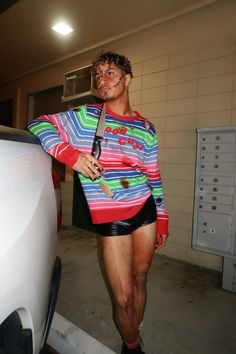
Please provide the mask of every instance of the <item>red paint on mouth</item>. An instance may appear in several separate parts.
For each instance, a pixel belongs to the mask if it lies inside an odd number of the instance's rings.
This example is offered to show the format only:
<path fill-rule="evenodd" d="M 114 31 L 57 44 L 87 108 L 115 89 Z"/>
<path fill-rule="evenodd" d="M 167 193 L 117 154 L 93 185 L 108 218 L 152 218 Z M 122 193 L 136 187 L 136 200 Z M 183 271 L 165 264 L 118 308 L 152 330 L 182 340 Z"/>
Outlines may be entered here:
<path fill-rule="evenodd" d="M 106 96 L 108 93 L 110 88 L 106 86 L 103 86 L 98 88 L 99 93 L 103 96 Z"/>

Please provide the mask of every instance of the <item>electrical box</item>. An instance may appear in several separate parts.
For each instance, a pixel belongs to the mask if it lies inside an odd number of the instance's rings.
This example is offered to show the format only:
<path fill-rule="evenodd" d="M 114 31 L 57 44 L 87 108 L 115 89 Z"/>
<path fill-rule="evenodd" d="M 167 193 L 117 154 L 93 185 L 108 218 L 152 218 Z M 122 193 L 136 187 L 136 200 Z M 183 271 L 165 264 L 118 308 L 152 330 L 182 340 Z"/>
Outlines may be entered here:
<path fill-rule="evenodd" d="M 90 66 L 83 67 L 64 74 L 64 80 L 63 91 L 62 102 L 68 102 L 76 100 L 79 101 L 86 101 L 86 98 L 94 97 L 98 97 L 98 93 L 96 88 L 96 84 L 93 75 L 91 75 L 91 71 L 92 65 L 88 65 Z"/>
<path fill-rule="evenodd" d="M 220 255 L 226 258 L 225 263 L 236 262 L 236 244 L 235 240 L 236 228 L 236 126 L 229 127 L 203 128 L 197 130 L 197 153 L 195 183 L 194 213 L 193 218 L 193 233 L 192 246 L 194 249 Z M 230 276 L 226 269 L 231 268 L 227 264 L 223 274 Z M 229 274 L 233 274 L 232 268 Z M 230 283 L 228 278 L 228 284 Z"/>

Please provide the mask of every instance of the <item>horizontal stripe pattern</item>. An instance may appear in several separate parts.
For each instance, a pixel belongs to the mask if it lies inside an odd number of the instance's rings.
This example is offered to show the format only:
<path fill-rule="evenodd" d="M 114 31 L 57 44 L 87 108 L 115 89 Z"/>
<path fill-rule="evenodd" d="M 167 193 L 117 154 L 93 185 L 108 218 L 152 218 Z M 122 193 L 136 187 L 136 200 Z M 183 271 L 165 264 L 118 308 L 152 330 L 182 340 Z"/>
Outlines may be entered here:
<path fill-rule="evenodd" d="M 158 148 L 158 143 L 155 129 L 152 123 L 137 113 L 135 117 L 121 117 L 107 110 L 104 138 L 101 144 L 102 153 L 99 159 L 104 168 L 104 173 L 100 179 L 93 181 L 83 176 L 79 175 L 89 206 L 93 222 L 98 223 L 108 222 L 120 219 L 125 216 L 125 218 L 132 217 L 142 206 L 148 197 L 152 194 L 155 200 L 157 208 L 158 222 L 161 229 L 168 220 L 168 214 L 164 206 L 163 187 L 157 158 Z M 41 116 L 33 121 L 29 126 L 29 130 L 38 136 L 45 151 L 52 155 L 60 161 L 72 167 L 78 157 L 80 152 L 91 153 L 92 146 L 101 109 L 101 104 L 85 105 L 61 113 Z M 112 192 L 112 197 L 104 192 L 104 186 Z"/>

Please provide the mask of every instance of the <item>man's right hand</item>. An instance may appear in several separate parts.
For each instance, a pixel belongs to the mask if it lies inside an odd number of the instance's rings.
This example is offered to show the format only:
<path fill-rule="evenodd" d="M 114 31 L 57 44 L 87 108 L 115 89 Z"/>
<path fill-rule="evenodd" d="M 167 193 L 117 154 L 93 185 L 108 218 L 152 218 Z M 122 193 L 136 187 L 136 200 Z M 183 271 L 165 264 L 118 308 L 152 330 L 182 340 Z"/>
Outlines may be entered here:
<path fill-rule="evenodd" d="M 80 152 L 77 160 L 73 166 L 72 168 L 76 171 L 82 174 L 86 177 L 88 177 L 92 180 L 96 180 L 95 179 L 100 177 L 103 170 L 103 168 L 100 162 L 95 158 L 89 154 L 87 154 Z"/>

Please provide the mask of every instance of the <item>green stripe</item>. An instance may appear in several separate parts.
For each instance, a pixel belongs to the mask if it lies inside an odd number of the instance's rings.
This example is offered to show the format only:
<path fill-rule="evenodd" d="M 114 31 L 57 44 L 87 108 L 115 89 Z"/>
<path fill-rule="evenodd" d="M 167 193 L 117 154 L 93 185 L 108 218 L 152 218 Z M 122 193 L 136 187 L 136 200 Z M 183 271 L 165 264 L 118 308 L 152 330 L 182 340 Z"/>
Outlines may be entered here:
<path fill-rule="evenodd" d="M 38 124 L 33 126 L 28 129 L 36 135 L 40 134 L 41 132 L 48 131 L 55 131 L 56 133 L 57 129 L 50 123 L 44 122 L 39 122 Z"/>
<path fill-rule="evenodd" d="M 90 130 L 96 128 L 98 120 L 94 117 L 89 115 L 87 112 L 86 106 L 79 106 L 80 110 L 77 112 L 76 113 L 77 118 L 80 124 L 84 129 L 88 129 Z"/>
<path fill-rule="evenodd" d="M 86 184 L 90 183 L 91 184 L 95 182 L 100 182 L 100 181 L 112 189 L 120 189 L 122 185 L 121 181 L 123 180 L 121 179 L 111 180 L 107 180 L 102 177 L 98 180 L 94 181 L 90 180 L 91 179 L 80 174 L 79 176 L 81 181 L 81 183 L 86 183 Z M 125 182 L 127 180 L 130 187 L 133 186 L 144 184 L 145 184 L 147 180 L 146 176 L 140 176 L 142 177 L 128 179 L 130 178 L 124 179 Z"/>
<path fill-rule="evenodd" d="M 128 182 L 128 187 L 131 186 L 129 187 L 140 185 L 145 183 L 147 179 L 146 176 L 140 176 L 142 177 L 135 178 L 131 178 L 123 179 L 125 183 L 126 179 Z M 104 180 L 102 176 L 101 179 L 104 183 L 112 189 L 120 189 L 122 185 L 122 179 L 110 180 Z"/>
<path fill-rule="evenodd" d="M 162 196 L 163 194 L 163 188 L 162 187 L 158 187 L 158 188 L 153 189 L 152 193 L 154 197 Z"/>

